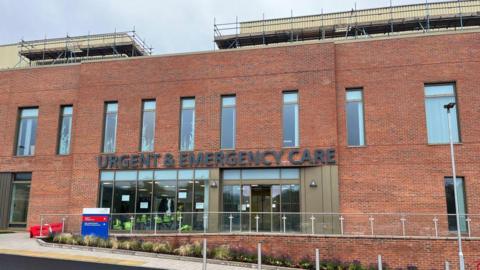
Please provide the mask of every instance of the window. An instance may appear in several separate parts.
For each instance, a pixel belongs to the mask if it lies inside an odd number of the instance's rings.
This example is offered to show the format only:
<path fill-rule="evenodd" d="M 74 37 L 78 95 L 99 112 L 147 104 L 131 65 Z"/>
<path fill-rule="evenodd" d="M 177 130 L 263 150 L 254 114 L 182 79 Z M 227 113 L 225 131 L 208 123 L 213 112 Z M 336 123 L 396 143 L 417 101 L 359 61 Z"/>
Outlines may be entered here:
<path fill-rule="evenodd" d="M 38 120 L 38 108 L 24 108 L 20 110 L 19 115 L 20 115 L 18 128 L 17 135 L 18 133 L 16 148 L 16 156 L 30 156 L 35 154 L 36 133 Z"/>
<path fill-rule="evenodd" d="M 58 139 L 58 146 L 57 153 L 61 155 L 66 155 L 70 153 L 71 134 L 72 126 L 72 121 L 73 107 L 71 106 L 62 106 L 61 108 L 60 125 Z"/>
<path fill-rule="evenodd" d="M 12 192 L 9 221 L 10 226 L 25 226 L 27 221 L 29 200 L 30 190 L 31 177 L 31 173 L 15 173 L 13 181 Z"/>
<path fill-rule="evenodd" d="M 447 208 L 448 218 L 448 225 L 449 231 L 457 231 L 456 212 L 454 192 L 454 182 L 452 177 L 445 177 L 445 187 Z M 463 178 L 457 177 L 456 186 L 457 192 L 459 221 L 460 225 L 460 229 L 463 233 L 467 231 L 467 225 L 466 218 L 467 220 L 466 211 L 466 202 L 464 188 L 464 183 Z"/>
<path fill-rule="evenodd" d="M 236 120 L 236 96 L 226 96 L 222 97 L 222 101 L 221 124 L 221 149 L 234 149 L 235 147 Z"/>
<path fill-rule="evenodd" d="M 142 118 L 141 141 L 141 152 L 150 152 L 154 151 L 155 124 L 156 101 L 152 100 L 150 101 L 143 101 L 142 111 Z"/>
<path fill-rule="evenodd" d="M 283 95 L 283 147 L 299 147 L 299 136 L 298 113 L 298 92 L 284 92 Z"/>
<path fill-rule="evenodd" d="M 363 94 L 361 89 L 354 89 L 346 91 L 346 108 L 347 130 L 347 140 L 349 146 L 361 146 L 365 145 L 364 130 L 364 124 L 363 101 Z"/>
<path fill-rule="evenodd" d="M 192 151 L 194 148 L 195 124 L 195 98 L 183 98 L 181 101 L 181 114 L 180 147 L 180 151 Z"/>
<path fill-rule="evenodd" d="M 426 118 L 428 137 L 428 143 L 435 144 L 449 143 L 449 139 L 448 118 L 447 111 L 443 106 L 447 104 L 456 102 L 455 93 L 455 88 L 454 84 L 440 84 L 435 85 L 425 85 L 425 100 Z M 453 142 L 459 142 L 458 122 L 456 106 L 451 110 L 452 136 Z"/>
<path fill-rule="evenodd" d="M 104 129 L 103 152 L 106 153 L 111 153 L 115 152 L 116 143 L 117 121 L 117 116 L 118 106 L 117 102 L 109 102 L 105 104 L 105 112 Z"/>

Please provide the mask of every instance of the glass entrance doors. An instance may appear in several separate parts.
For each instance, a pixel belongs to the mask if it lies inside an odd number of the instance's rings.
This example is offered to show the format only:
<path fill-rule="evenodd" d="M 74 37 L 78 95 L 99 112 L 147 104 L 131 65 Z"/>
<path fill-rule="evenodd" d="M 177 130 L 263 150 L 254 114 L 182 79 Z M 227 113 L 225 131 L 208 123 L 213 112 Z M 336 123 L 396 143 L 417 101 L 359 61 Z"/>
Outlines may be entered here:
<path fill-rule="evenodd" d="M 14 176 L 10 209 L 9 224 L 12 227 L 21 227 L 26 226 L 28 211 L 30 189 L 31 173 L 18 173 L 14 175 Z"/>
<path fill-rule="evenodd" d="M 274 186 L 262 185 L 251 185 L 251 212 L 254 217 L 251 221 L 252 223 L 251 227 L 256 229 L 257 223 L 258 221 L 258 231 L 272 231 L 272 202 L 271 191 Z"/>
<path fill-rule="evenodd" d="M 283 231 L 284 221 L 286 231 L 298 231 L 300 228 L 300 219 L 299 215 L 300 209 L 299 184 L 277 185 L 254 185 L 223 185 L 223 209 L 222 228 L 226 231 L 232 229 L 232 231 L 251 231 L 255 232 L 258 228 L 258 232 L 278 232 Z"/>

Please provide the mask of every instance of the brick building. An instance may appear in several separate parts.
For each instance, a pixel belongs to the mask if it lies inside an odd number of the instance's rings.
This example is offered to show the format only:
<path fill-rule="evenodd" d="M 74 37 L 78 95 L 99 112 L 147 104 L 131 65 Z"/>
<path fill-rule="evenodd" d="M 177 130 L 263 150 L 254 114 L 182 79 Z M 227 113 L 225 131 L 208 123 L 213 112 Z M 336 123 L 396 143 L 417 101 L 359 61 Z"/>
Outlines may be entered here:
<path fill-rule="evenodd" d="M 440 236 L 454 236 L 457 226 L 454 215 L 452 175 L 446 110 L 442 106 L 455 101 L 452 120 L 458 180 L 460 228 L 466 234 L 480 229 L 479 169 L 480 100 L 477 87 L 480 83 L 480 30 L 473 26 L 459 31 L 443 30 L 366 38 L 335 38 L 245 47 L 215 51 L 94 61 L 0 71 L 0 161 L 2 225 L 13 227 L 37 224 L 41 214 L 79 214 L 84 207 L 105 207 L 118 214 L 185 213 L 184 222 L 193 230 L 228 231 L 230 213 L 235 231 L 282 231 L 282 217 L 287 217 L 286 230 L 303 233 L 339 234 L 349 230 L 354 234 L 370 235 L 369 217 L 375 217 L 375 231 L 387 235 L 401 235 L 400 216 L 407 216 L 407 235 L 435 236 L 433 216 Z M 120 215 L 114 229 L 125 230 L 128 217 Z M 298 213 L 333 213 L 315 216 L 316 221 Z M 208 222 L 202 221 L 204 213 L 229 212 L 209 216 Z M 233 38 L 217 40 L 220 47 Z M 372 215 L 368 213 L 392 213 L 396 215 Z"/>

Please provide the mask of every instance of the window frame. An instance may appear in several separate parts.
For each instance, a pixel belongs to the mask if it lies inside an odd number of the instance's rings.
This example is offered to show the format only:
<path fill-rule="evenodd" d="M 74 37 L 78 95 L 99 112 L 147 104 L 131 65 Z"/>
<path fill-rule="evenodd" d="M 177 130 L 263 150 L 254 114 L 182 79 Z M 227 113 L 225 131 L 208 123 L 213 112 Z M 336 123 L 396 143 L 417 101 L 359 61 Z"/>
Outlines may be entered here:
<path fill-rule="evenodd" d="M 153 99 L 142 99 L 141 108 L 140 124 L 139 137 L 139 151 L 143 153 L 150 153 L 155 151 L 156 127 L 157 127 L 156 123 L 157 119 L 157 102 L 155 98 L 151 98 Z M 143 151 L 142 147 L 143 131 L 144 116 L 145 110 L 145 103 L 148 102 L 155 102 L 155 109 L 153 110 L 147 110 L 147 112 L 154 112 L 154 125 L 153 144 L 153 149 L 150 151 Z"/>
<path fill-rule="evenodd" d="M 297 89 L 295 90 L 286 90 L 282 91 L 281 100 L 282 107 L 281 111 L 281 120 L 282 134 L 281 138 L 282 142 L 282 148 L 287 149 L 295 149 L 300 148 L 301 143 L 300 138 L 301 138 L 300 129 L 300 99 L 299 90 Z M 298 126 L 298 130 L 297 135 L 298 133 L 298 138 L 295 139 L 298 143 L 298 144 L 294 146 L 285 146 L 284 143 L 285 138 L 284 121 L 285 112 L 284 111 L 284 105 L 288 104 L 296 104 L 298 108 L 298 119 L 295 119 L 298 121 L 297 126 Z M 284 99 L 284 95 L 287 94 L 293 94 L 294 92 L 297 96 L 297 100 L 295 103 L 291 102 L 289 102 L 285 103 Z"/>
<path fill-rule="evenodd" d="M 195 141 L 196 131 L 195 133 L 196 125 L 196 113 L 197 101 L 195 96 L 186 96 L 180 98 L 179 115 L 179 119 L 178 123 L 179 128 L 178 130 L 179 134 L 178 139 L 178 146 L 179 152 L 191 152 L 195 151 Z M 193 145 L 192 149 L 187 150 L 183 150 L 182 147 L 182 117 L 184 108 L 183 107 L 183 101 L 186 100 L 190 100 L 188 99 L 193 99 L 195 103 L 194 107 L 193 108 L 193 116 L 194 114 L 193 121 Z"/>
<path fill-rule="evenodd" d="M 13 156 L 16 157 L 30 157 L 35 156 L 35 154 L 31 155 L 18 155 L 18 141 L 20 133 L 20 128 L 21 124 L 22 116 L 21 117 L 22 110 L 29 109 L 37 109 L 37 130 L 35 135 L 37 136 L 38 130 L 38 123 L 40 112 L 40 107 L 38 106 L 22 106 L 17 108 L 17 116 L 15 132 L 15 139 L 14 143 Z M 35 146 L 36 148 L 36 144 L 35 142 Z"/>
<path fill-rule="evenodd" d="M 73 131 L 73 104 L 63 104 L 65 105 L 60 105 L 59 119 L 58 126 L 57 135 L 56 154 L 60 156 L 67 156 L 71 154 L 71 147 L 72 141 L 73 135 L 72 137 Z M 65 107 L 70 107 L 72 108 L 72 112 L 70 115 L 72 121 L 70 129 L 70 137 L 69 150 L 67 154 L 60 154 L 61 134 L 62 125 L 63 119 L 64 116 L 63 111 Z"/>
<path fill-rule="evenodd" d="M 447 196 L 445 188 L 447 180 L 451 180 L 454 186 L 455 186 L 455 182 L 453 176 L 449 175 L 450 176 L 444 176 L 443 179 L 444 192 L 445 202 L 445 207 L 447 218 L 447 228 L 450 233 L 457 232 L 458 227 L 454 230 L 450 230 L 450 226 L 448 218 L 450 214 L 448 212 L 448 207 Z M 466 177 L 457 175 L 456 177 L 457 179 L 461 179 L 462 183 L 463 192 L 464 198 L 463 197 L 464 202 L 465 214 L 464 212 L 465 217 L 463 218 L 468 219 L 469 213 L 468 204 L 468 200 L 466 182 Z M 462 235 L 463 234 L 467 234 L 469 230 L 469 226 L 468 222 L 464 221 L 466 222 L 466 230 L 464 231 L 460 230 Z M 457 210 L 456 207 L 454 200 L 455 212 L 453 215 L 456 217 Z M 454 224 L 457 226 L 460 224 Z M 455 190 L 454 188 L 454 192 L 455 194 Z"/>
<path fill-rule="evenodd" d="M 428 98 L 425 92 L 426 87 L 431 86 L 441 86 L 452 85 L 454 90 L 453 96 L 455 100 L 457 126 L 458 138 L 458 142 L 452 142 L 455 144 L 462 144 L 462 132 L 460 120 L 460 108 L 458 98 L 457 84 L 456 81 L 448 81 L 444 82 L 424 82 L 423 86 L 424 108 L 424 115 L 425 123 L 426 137 L 427 145 L 433 145 L 431 146 L 440 145 L 445 145 L 450 144 L 450 142 L 442 143 L 430 143 L 429 140 L 428 134 L 427 113 L 426 99 Z M 429 96 L 432 97 L 449 97 L 452 95 L 437 95 L 435 96 Z"/>
<path fill-rule="evenodd" d="M 237 145 L 236 146 L 237 136 L 237 98 L 236 94 L 227 94 L 225 95 L 221 95 L 220 102 L 220 149 L 223 150 L 235 150 Z M 223 107 L 228 108 L 234 108 L 235 110 L 235 116 L 234 114 L 235 121 L 233 129 L 233 148 L 224 148 L 222 145 L 222 141 L 223 115 Z M 225 98 L 235 98 L 235 105 L 224 106 L 223 104 L 223 99 Z"/>
<path fill-rule="evenodd" d="M 110 100 L 112 101 L 105 101 L 103 104 L 103 113 L 102 118 L 103 116 L 102 136 L 102 142 L 100 148 L 100 152 L 103 153 L 109 154 L 117 152 L 116 151 L 117 137 L 118 129 L 118 120 L 119 114 L 118 116 L 119 108 L 119 102 L 115 100 Z M 106 152 L 104 151 L 105 145 L 106 122 L 107 118 L 108 104 L 112 104 L 115 103 L 117 104 L 117 109 L 116 113 L 117 115 L 115 131 L 115 151 L 111 152 Z"/>
<path fill-rule="evenodd" d="M 349 87 L 345 89 L 345 104 L 344 108 L 345 112 L 345 117 L 346 139 L 346 146 L 349 148 L 353 148 L 366 147 L 367 145 L 367 138 L 365 114 L 365 102 L 364 91 L 364 87 L 358 86 L 360 87 Z M 348 125 L 348 117 L 347 106 L 350 101 L 349 102 L 347 98 L 347 94 L 348 92 L 352 92 L 354 91 L 360 91 L 361 93 L 362 114 L 363 136 L 363 144 L 355 145 L 350 145 L 349 143 L 348 130 L 349 130 Z M 354 102 L 358 102 L 356 99 Z"/>

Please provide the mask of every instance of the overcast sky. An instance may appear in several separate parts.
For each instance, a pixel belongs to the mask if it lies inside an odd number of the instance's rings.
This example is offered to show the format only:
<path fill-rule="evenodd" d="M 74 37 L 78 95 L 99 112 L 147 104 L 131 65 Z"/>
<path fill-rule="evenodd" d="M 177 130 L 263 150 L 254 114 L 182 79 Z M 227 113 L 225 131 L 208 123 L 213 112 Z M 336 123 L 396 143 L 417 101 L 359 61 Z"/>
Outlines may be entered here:
<path fill-rule="evenodd" d="M 154 53 L 159 54 L 205 50 L 211 50 L 213 46 L 213 22 L 215 17 L 218 23 L 234 22 L 237 15 L 240 21 L 262 19 L 263 12 L 266 18 L 289 17 L 292 9 L 294 16 L 317 14 L 322 12 L 347 11 L 352 9 L 356 3 L 358 9 L 388 6 L 390 0 L 247 0 L 138 0 L 134 1 L 112 0 L 0 0 L 0 44 L 15 43 L 23 40 L 43 39 L 45 35 L 49 38 L 60 37 L 67 35 L 81 35 L 119 31 L 127 31 L 135 28 L 138 34 L 150 45 L 154 48 Z M 392 0 L 394 5 L 421 3 L 425 3 L 425 0 Z"/>

